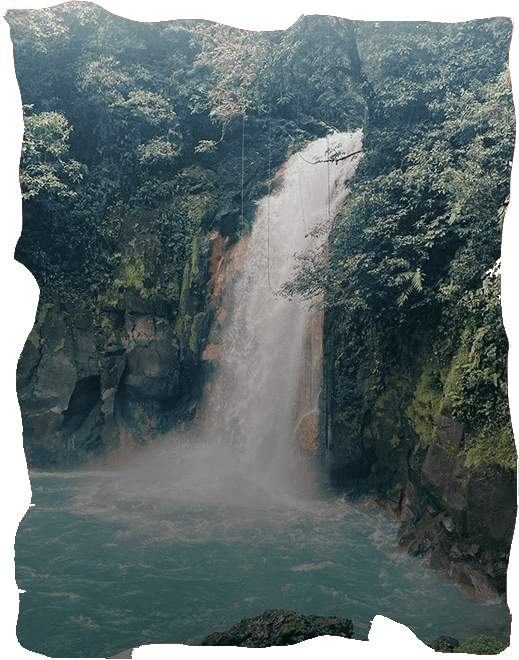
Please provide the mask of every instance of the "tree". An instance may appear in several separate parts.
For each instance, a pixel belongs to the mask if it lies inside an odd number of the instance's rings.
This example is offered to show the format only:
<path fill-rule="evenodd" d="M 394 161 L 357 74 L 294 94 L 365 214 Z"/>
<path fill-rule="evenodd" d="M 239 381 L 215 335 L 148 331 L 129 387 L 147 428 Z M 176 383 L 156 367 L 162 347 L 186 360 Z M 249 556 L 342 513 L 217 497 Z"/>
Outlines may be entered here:
<path fill-rule="evenodd" d="M 195 35 L 201 40 L 201 47 L 194 66 L 206 72 L 204 83 L 191 97 L 191 105 L 193 113 L 199 113 L 208 110 L 211 121 L 218 124 L 221 129 L 220 140 L 201 140 L 195 150 L 199 152 L 210 150 L 224 139 L 227 128 L 234 117 L 241 116 L 245 121 L 249 109 L 264 109 L 256 82 L 259 73 L 266 65 L 267 44 L 261 33 L 254 33 L 240 30 L 217 24 L 200 25 L 195 31 Z"/>
<path fill-rule="evenodd" d="M 144 165 L 160 162 L 170 162 L 181 154 L 181 135 L 179 121 L 167 95 L 160 90 L 146 88 L 155 80 L 153 74 L 140 65 L 124 66 L 113 56 L 104 56 L 96 60 L 88 62 L 80 73 L 79 87 L 87 96 L 87 103 L 94 105 L 98 123 L 92 128 L 98 140 L 97 150 L 106 158 L 114 158 L 118 152 L 126 158 L 130 157 Z"/>
<path fill-rule="evenodd" d="M 77 191 L 70 185 L 80 181 L 83 177 L 83 170 L 81 164 L 73 159 L 67 158 L 69 147 L 69 138 L 72 128 L 64 115 L 56 112 L 43 112 L 35 114 L 28 114 L 31 110 L 31 106 L 24 106 L 24 136 L 20 168 L 20 184 L 22 192 L 22 199 L 26 200 L 36 197 L 48 197 L 55 196 L 63 198 L 77 196 Z"/>

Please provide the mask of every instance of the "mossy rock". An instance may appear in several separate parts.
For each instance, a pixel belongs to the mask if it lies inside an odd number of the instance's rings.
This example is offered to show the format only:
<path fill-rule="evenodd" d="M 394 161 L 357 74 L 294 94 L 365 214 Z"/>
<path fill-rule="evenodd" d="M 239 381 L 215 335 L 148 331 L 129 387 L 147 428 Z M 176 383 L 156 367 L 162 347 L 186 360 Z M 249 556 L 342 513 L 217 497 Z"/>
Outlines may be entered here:
<path fill-rule="evenodd" d="M 456 648 L 460 646 L 459 641 L 453 637 L 447 636 L 440 636 L 433 641 L 429 646 L 436 652 L 453 652 Z"/>
<path fill-rule="evenodd" d="M 42 329 L 51 311 L 56 312 L 54 303 L 46 302 L 40 309 L 38 313 L 34 324 L 28 337 L 28 339 L 37 350 L 39 350 L 45 342 L 45 338 L 42 333 Z"/>
<path fill-rule="evenodd" d="M 189 343 L 189 347 L 192 352 L 196 354 L 198 352 L 199 348 L 205 321 L 207 314 L 206 312 L 199 312 L 194 318 L 191 326 Z"/>
<path fill-rule="evenodd" d="M 255 648 L 263 648 L 273 646 L 286 646 L 295 644 L 305 640 L 327 635 L 338 636 L 349 638 L 353 636 L 353 625 L 351 620 L 341 617 L 326 617 L 311 615 L 301 615 L 292 611 L 274 609 L 265 611 L 262 615 L 252 619 L 244 619 L 224 632 L 217 632 L 210 635 L 200 642 L 200 646 L 231 646 Z"/>
<path fill-rule="evenodd" d="M 59 341 L 56 346 L 54 350 L 56 352 L 62 351 L 65 345 L 66 339 L 66 338 L 64 335 Z"/>

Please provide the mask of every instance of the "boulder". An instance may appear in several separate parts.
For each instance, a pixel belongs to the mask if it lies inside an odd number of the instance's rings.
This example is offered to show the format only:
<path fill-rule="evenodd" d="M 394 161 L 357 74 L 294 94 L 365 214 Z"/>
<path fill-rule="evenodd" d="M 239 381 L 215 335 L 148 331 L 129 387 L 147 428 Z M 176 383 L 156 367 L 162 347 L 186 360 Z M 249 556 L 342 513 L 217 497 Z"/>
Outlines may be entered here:
<path fill-rule="evenodd" d="M 455 648 L 459 648 L 460 644 L 457 639 L 449 636 L 440 636 L 433 641 L 429 646 L 436 652 L 453 652 Z"/>
<path fill-rule="evenodd" d="M 517 508 L 516 497 L 517 490 L 515 476 L 500 466 L 492 464 L 479 466 L 470 476 L 466 486 L 467 510 L 467 525 L 468 533 L 474 543 L 487 546 L 498 551 L 502 551 L 510 547 L 513 535 Z"/>
<path fill-rule="evenodd" d="M 263 648 L 273 646 L 286 646 L 296 644 L 302 641 L 325 635 L 338 636 L 349 638 L 353 636 L 353 625 L 351 620 L 340 617 L 327 617 L 311 615 L 302 615 L 286 610 L 272 609 L 255 618 L 245 618 L 225 631 L 213 633 L 200 642 L 200 646 L 231 646 L 255 648 Z"/>

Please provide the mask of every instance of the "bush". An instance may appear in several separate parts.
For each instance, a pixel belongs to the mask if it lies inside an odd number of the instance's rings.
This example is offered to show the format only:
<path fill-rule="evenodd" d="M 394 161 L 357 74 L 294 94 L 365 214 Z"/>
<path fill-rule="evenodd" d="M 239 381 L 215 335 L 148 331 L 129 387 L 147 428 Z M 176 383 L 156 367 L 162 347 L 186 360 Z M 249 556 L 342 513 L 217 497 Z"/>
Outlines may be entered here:
<path fill-rule="evenodd" d="M 499 654 L 500 653 L 507 648 L 507 645 L 493 638 L 482 635 L 469 638 L 464 643 L 464 644 L 458 647 L 453 650 L 454 653 L 463 653 L 483 655 Z"/>

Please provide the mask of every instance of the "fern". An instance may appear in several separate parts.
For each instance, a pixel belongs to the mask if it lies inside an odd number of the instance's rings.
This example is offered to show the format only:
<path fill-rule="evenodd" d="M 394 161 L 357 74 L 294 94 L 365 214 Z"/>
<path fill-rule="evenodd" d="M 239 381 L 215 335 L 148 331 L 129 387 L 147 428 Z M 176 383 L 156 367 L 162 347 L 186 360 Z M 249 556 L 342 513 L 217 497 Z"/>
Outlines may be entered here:
<path fill-rule="evenodd" d="M 397 300 L 398 307 L 401 307 L 405 304 L 413 291 L 420 293 L 423 291 L 423 282 L 425 277 L 423 272 L 419 267 L 414 271 L 407 271 L 398 275 L 396 279 L 396 283 L 410 282 L 406 290 L 401 293 Z"/>

